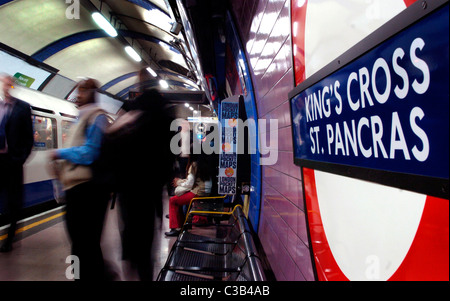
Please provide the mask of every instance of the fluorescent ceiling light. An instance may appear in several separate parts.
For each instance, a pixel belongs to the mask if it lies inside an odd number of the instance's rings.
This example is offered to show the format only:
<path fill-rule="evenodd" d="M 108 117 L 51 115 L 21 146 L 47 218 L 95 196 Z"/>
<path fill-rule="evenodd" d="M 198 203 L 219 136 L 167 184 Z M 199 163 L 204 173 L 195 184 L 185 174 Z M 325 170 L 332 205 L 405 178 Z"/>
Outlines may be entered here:
<path fill-rule="evenodd" d="M 94 12 L 92 15 L 92 17 L 97 25 L 103 29 L 106 33 L 112 37 L 116 37 L 118 34 L 116 30 L 107 20 L 103 15 L 98 12 Z"/>
<path fill-rule="evenodd" d="M 189 103 L 185 103 L 185 107 L 189 107 L 190 106 Z"/>
<path fill-rule="evenodd" d="M 190 110 L 193 111 L 194 111 L 194 108 L 193 107 L 189 107 Z"/>
<path fill-rule="evenodd" d="M 146 69 L 152 76 L 156 78 L 157 76 L 157 74 L 152 68 L 148 67 Z"/>
<path fill-rule="evenodd" d="M 160 84 L 162 88 L 166 89 L 169 88 L 169 83 L 168 85 L 167 81 L 163 80 L 160 80 L 159 83 Z"/>
<path fill-rule="evenodd" d="M 130 46 L 126 46 L 125 49 L 125 50 L 130 57 L 137 62 L 143 61 L 142 60 L 139 54 Z"/>

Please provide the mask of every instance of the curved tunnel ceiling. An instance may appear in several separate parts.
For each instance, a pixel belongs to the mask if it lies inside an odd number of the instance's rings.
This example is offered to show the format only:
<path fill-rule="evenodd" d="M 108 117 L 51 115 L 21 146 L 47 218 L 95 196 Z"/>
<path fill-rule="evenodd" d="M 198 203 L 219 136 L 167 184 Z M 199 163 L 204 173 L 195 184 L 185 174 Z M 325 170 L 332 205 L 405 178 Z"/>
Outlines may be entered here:
<path fill-rule="evenodd" d="M 75 82 L 81 77 L 89 76 L 100 81 L 103 91 L 125 100 L 130 89 L 138 89 L 138 73 L 141 68 L 149 66 L 157 72 L 158 76 L 155 80 L 145 83 L 146 86 L 157 85 L 160 79 L 165 79 L 169 84 L 171 90 L 186 91 L 198 89 L 191 65 L 178 49 L 174 47 L 173 41 L 177 39 L 179 43 L 184 43 L 182 34 L 175 35 L 150 23 L 147 14 L 156 12 L 168 19 L 171 13 L 164 0 L 111 0 L 107 1 L 87 0 L 79 0 L 78 11 L 72 9 L 69 13 L 77 13 L 73 19 L 68 18 L 66 14 L 73 4 L 67 4 L 62 0 L 0 0 L 0 42 L 5 45 L 29 57 L 59 70 L 58 74 Z M 92 21 L 91 13 L 101 9 L 102 13 L 114 26 L 120 35 L 116 38 L 110 37 Z M 132 60 L 124 51 L 125 45 L 131 45 L 141 56 L 143 61 L 139 63 Z"/>

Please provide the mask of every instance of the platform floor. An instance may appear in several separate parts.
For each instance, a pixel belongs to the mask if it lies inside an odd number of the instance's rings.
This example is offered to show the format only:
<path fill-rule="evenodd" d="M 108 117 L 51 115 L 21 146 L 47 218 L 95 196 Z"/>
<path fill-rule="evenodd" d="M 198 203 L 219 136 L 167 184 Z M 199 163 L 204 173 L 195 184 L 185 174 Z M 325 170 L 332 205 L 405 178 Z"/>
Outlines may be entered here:
<path fill-rule="evenodd" d="M 70 244 L 63 219 L 61 221 L 36 233 L 26 236 L 22 239 L 14 243 L 12 252 L 6 253 L 0 253 L 0 281 L 70 281 L 65 276 L 66 270 L 69 266 L 65 259 L 70 255 Z M 121 245 L 118 224 L 118 211 L 117 206 L 112 210 L 108 210 L 105 223 L 102 239 L 102 249 L 104 253 L 104 257 L 110 271 L 115 275 L 114 280 L 121 281 L 132 281 L 139 280 L 136 274 L 133 273 L 126 261 L 121 261 Z M 169 229 L 168 224 L 169 220 L 163 217 L 162 222 L 158 217 L 155 222 L 153 248 L 152 254 L 154 267 L 154 273 L 153 280 L 155 280 L 166 260 L 173 243 L 176 241 L 176 237 L 167 238 L 164 234 Z M 168 215 L 168 196 L 166 192 L 163 197 L 163 216 Z"/>

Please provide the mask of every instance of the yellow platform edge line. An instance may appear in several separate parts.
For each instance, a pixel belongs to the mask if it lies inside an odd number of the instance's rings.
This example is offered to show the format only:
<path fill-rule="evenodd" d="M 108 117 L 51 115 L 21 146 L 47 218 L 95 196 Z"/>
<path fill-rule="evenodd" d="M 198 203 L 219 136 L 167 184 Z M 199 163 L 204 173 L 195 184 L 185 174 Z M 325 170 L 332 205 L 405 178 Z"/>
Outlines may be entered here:
<path fill-rule="evenodd" d="M 40 225 L 55 219 L 62 216 L 66 214 L 66 211 L 64 211 L 44 219 L 31 224 L 18 229 L 17 229 L 15 233 L 18 234 L 23 232 Z M 8 234 L 7 234 L 0 236 L 0 241 L 4 240 L 7 238 Z"/>

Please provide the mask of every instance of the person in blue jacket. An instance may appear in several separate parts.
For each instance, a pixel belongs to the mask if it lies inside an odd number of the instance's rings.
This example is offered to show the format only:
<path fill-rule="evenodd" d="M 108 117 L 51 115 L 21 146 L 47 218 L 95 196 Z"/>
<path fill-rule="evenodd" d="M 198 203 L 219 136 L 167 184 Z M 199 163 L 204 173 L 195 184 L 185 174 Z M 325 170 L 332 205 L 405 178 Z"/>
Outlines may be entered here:
<path fill-rule="evenodd" d="M 85 79 L 78 84 L 78 95 L 76 101 L 80 111 L 78 121 L 70 130 L 68 137 L 68 148 L 53 151 L 50 156 L 50 160 L 62 160 L 58 175 L 64 189 L 66 197 L 66 226 L 71 242 L 72 254 L 78 257 L 80 265 L 80 280 L 106 280 L 107 275 L 105 268 L 100 242 L 107 205 L 111 194 L 94 183 L 92 166 L 99 157 L 103 134 L 108 124 L 106 112 L 97 105 L 95 95 L 99 86 L 96 80 L 90 79 Z"/>

